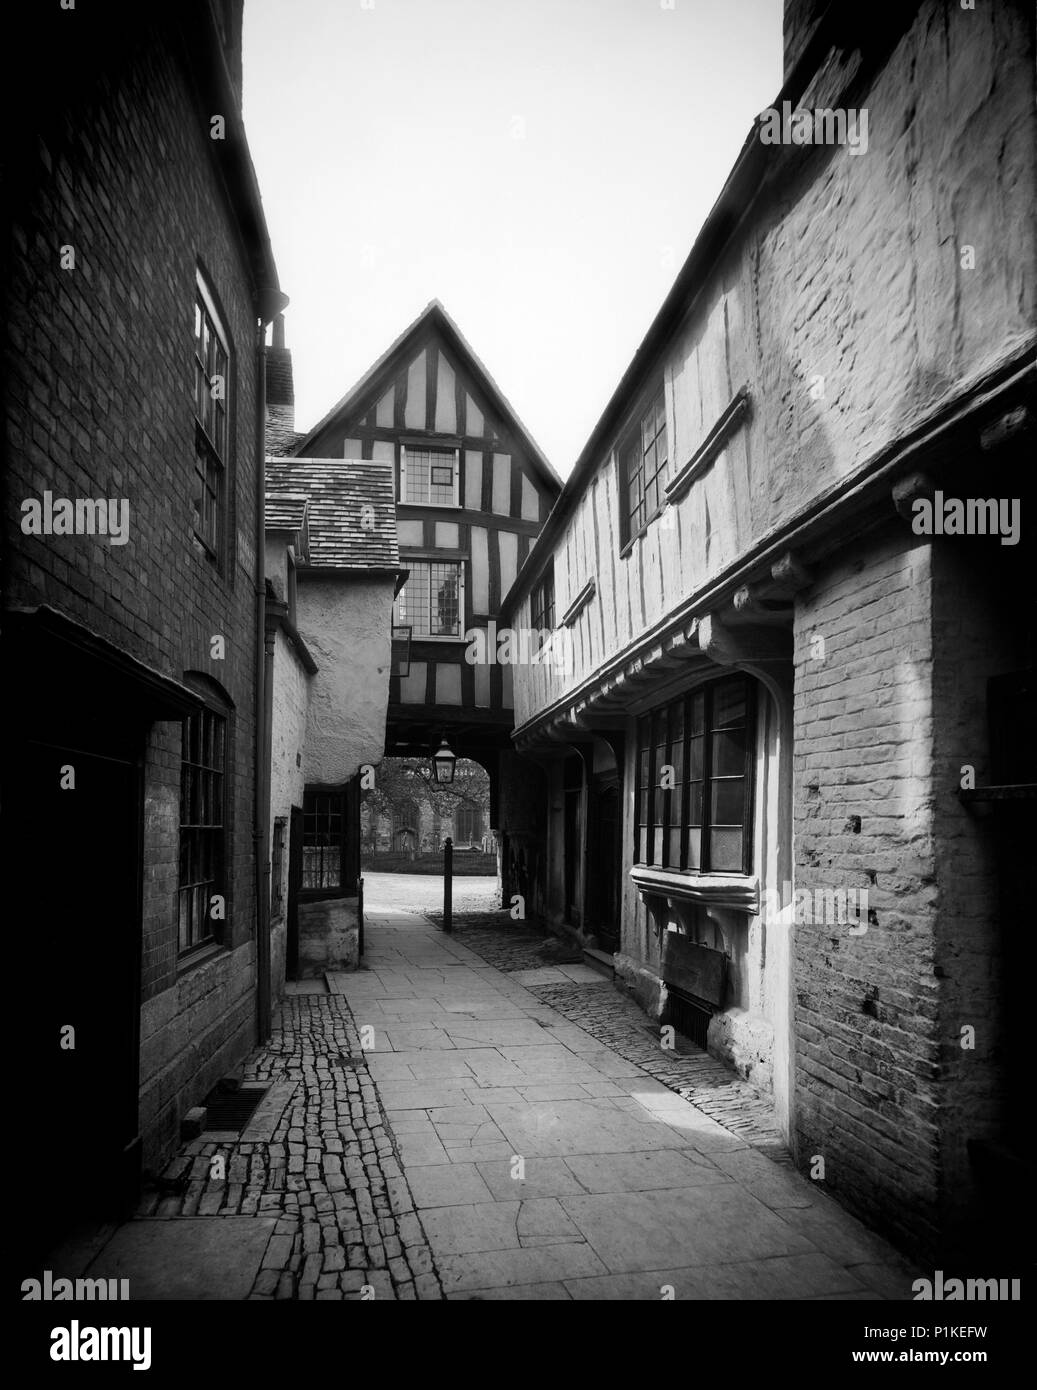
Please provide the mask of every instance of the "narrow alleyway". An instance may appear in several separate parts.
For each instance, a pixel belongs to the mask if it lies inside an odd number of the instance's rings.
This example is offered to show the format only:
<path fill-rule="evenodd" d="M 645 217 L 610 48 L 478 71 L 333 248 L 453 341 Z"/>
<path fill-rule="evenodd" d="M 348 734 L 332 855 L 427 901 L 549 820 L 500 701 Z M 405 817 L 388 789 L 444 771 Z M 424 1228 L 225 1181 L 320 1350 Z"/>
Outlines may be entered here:
<path fill-rule="evenodd" d="M 368 916 L 366 972 L 328 976 L 334 994 L 347 1000 L 357 1026 L 374 1030 L 367 1063 L 397 1142 L 410 1191 L 447 1297 L 553 1299 L 660 1299 L 669 1284 L 676 1299 L 909 1297 L 910 1273 L 894 1253 L 794 1170 L 780 1165 L 537 997 L 531 987 L 500 971 L 417 915 L 375 904 Z M 594 995 L 616 992 L 584 965 L 552 968 Z"/>
<path fill-rule="evenodd" d="M 367 911 L 365 969 L 289 986 L 270 1044 L 250 1058 L 242 1083 L 270 1089 L 241 1133 L 204 1133 L 185 1147 L 131 1222 L 94 1261 L 90 1273 L 130 1278 L 134 1297 L 248 1297 L 254 1299 L 865 1299 L 910 1297 L 911 1272 L 899 1257 L 790 1166 L 761 1103 L 703 1052 L 662 1053 L 643 1014 L 583 964 L 502 971 L 435 926 L 414 906 L 417 884 L 380 878 Z M 198 1295 L 207 1253 L 223 1273 L 224 1285 Z M 471 904 L 486 906 L 475 885 Z"/>

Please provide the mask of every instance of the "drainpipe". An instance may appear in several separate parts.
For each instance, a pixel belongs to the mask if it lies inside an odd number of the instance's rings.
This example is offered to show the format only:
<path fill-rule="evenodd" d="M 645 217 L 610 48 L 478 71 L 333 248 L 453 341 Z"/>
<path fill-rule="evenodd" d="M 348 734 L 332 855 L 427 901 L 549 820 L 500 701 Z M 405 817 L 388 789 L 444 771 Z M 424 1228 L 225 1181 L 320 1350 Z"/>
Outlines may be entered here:
<path fill-rule="evenodd" d="M 257 988 L 256 997 L 258 1043 L 267 1042 L 271 1031 L 270 866 L 270 800 L 273 711 L 273 665 L 274 633 L 267 630 L 265 568 L 265 419 L 266 401 L 265 378 L 266 354 L 265 327 L 289 302 L 280 291 L 261 290 L 258 297 L 256 419 L 256 470 L 257 484 L 255 554 L 256 642 L 257 669 L 256 676 L 255 725 L 256 731 L 255 762 L 254 857 L 256 873 Z"/>

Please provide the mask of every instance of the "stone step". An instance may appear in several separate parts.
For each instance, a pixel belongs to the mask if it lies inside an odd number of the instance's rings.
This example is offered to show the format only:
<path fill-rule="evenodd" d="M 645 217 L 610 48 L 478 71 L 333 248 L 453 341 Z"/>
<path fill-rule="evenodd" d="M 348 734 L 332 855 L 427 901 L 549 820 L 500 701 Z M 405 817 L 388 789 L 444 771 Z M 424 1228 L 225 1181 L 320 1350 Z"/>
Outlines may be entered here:
<path fill-rule="evenodd" d="M 583 952 L 583 959 L 585 964 L 599 973 L 604 977 L 610 980 L 614 979 L 614 972 L 613 955 L 595 948 L 584 947 Z"/>

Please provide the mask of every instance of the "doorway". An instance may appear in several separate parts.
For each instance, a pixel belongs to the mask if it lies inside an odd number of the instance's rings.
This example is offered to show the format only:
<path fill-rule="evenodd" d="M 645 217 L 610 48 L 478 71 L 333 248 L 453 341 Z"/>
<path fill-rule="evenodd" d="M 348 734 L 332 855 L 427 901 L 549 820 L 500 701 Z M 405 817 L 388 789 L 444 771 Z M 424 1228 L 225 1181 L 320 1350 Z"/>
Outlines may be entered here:
<path fill-rule="evenodd" d="M 124 730 L 101 739 L 97 727 L 61 742 L 22 738 L 8 766 L 7 805 L 18 810 L 9 820 L 16 877 L 13 923 L 22 959 L 21 987 L 36 980 L 20 1040 L 33 1061 L 22 1120 L 32 1140 L 32 1184 L 44 1197 L 33 1205 L 20 1234 L 22 1246 L 40 1253 L 77 1230 L 125 1216 L 136 1198 L 140 1159 L 138 1120 L 140 987 L 140 935 L 143 730 L 136 739 Z"/>

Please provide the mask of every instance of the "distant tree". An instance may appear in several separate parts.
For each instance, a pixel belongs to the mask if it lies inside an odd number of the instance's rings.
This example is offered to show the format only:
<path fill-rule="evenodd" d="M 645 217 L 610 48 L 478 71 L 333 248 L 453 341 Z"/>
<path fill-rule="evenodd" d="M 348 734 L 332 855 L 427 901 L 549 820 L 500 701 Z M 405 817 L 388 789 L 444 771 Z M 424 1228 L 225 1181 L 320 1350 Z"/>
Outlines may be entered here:
<path fill-rule="evenodd" d="M 489 778 L 484 768 L 473 760 L 458 758 L 453 783 L 445 786 L 436 782 L 429 761 L 416 758 L 385 758 L 375 769 L 374 786 L 364 791 L 364 802 L 374 816 L 384 813 L 389 816 L 403 811 L 409 802 L 424 803 L 441 816 L 449 819 L 460 806 L 489 811 Z"/>

